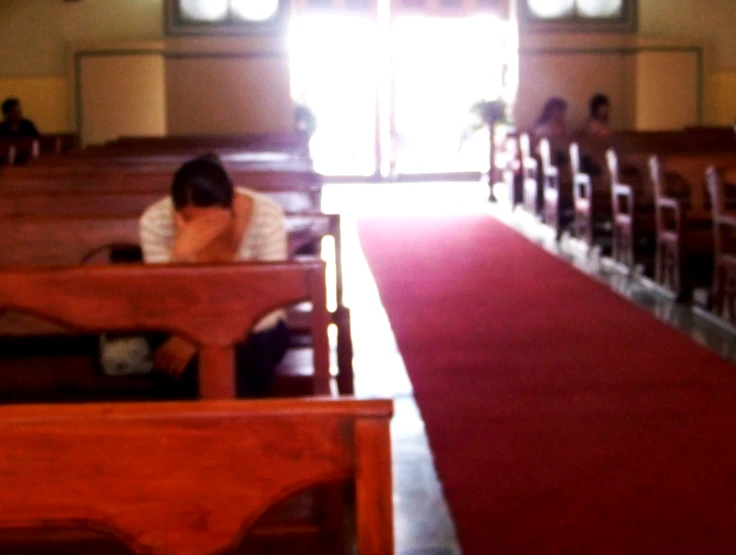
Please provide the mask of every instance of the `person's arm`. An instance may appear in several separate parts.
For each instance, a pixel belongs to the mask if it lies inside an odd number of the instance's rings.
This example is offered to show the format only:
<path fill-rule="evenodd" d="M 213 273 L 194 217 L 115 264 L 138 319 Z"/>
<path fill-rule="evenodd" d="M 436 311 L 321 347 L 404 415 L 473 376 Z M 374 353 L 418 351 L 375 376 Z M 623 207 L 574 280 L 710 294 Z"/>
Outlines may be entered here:
<path fill-rule="evenodd" d="M 146 210 L 139 222 L 139 229 L 141 246 L 144 262 L 149 263 L 168 263 L 172 261 L 172 252 L 174 237 L 174 231 L 170 216 L 161 204 L 157 203 Z"/>
<path fill-rule="evenodd" d="M 283 211 L 274 203 L 269 202 L 266 209 L 261 231 L 261 241 L 259 241 L 258 248 L 254 258 L 263 261 L 283 261 L 288 259 L 288 242 Z"/>
<path fill-rule="evenodd" d="M 140 220 L 139 229 L 144 262 L 149 263 L 168 263 L 173 261 L 174 227 L 171 221 L 171 212 L 160 202 L 150 207 L 143 215 Z M 197 352 L 196 346 L 188 341 L 180 337 L 172 336 L 155 351 L 153 355 L 155 368 L 170 375 L 174 378 L 179 378 Z"/>

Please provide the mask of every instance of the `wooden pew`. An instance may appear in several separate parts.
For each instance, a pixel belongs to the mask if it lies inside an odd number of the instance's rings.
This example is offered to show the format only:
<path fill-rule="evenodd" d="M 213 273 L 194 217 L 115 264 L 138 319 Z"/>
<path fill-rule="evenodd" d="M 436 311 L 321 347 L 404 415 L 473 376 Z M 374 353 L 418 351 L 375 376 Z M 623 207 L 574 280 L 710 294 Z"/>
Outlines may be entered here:
<path fill-rule="evenodd" d="M 621 164 L 615 150 L 610 148 L 607 153 L 607 164 L 611 181 L 612 209 L 612 256 L 615 261 L 633 270 L 638 265 L 643 266 L 646 276 L 653 276 L 656 247 L 656 229 L 653 193 L 645 161 L 641 159 L 642 168 L 635 168 L 630 161 Z"/>
<path fill-rule="evenodd" d="M 40 156 L 40 140 L 36 138 L 0 138 L 0 165 L 23 165 L 29 163 Z"/>
<path fill-rule="evenodd" d="M 541 176 L 543 187 L 543 221 L 553 229 L 558 240 L 571 222 L 573 209 L 572 180 L 572 172 L 569 160 L 569 143 L 565 141 L 552 141 L 546 138 L 542 138 L 539 143 L 539 151 L 541 162 Z"/>
<path fill-rule="evenodd" d="M 182 135 L 159 137 L 144 137 L 124 136 L 105 144 L 105 148 L 144 150 L 151 152 L 180 149 L 184 148 L 215 149 L 219 148 L 258 151 L 288 152 L 301 156 L 309 157 L 309 138 L 303 134 L 293 133 L 291 134 L 262 134 L 240 135 Z"/>
<path fill-rule="evenodd" d="M 229 398 L 235 394 L 233 345 L 245 338 L 256 321 L 271 310 L 304 302 L 312 303 L 310 326 L 313 349 L 313 394 L 329 394 L 331 381 L 327 329 L 331 318 L 327 310 L 323 262 L 314 261 L 297 263 L 241 263 L 212 266 L 124 265 L 87 266 L 68 268 L 44 268 L 4 269 L 0 271 L 0 308 L 41 316 L 52 321 L 89 333 L 108 332 L 169 331 L 178 333 L 200 346 L 200 393 L 203 398 Z"/>
<path fill-rule="evenodd" d="M 56 170 L 52 172 L 39 172 L 31 168 L 14 168 L 0 172 L 0 195 L 4 196 L 15 193 L 46 195 L 78 193 L 110 194 L 135 193 L 167 195 L 170 189 L 173 173 L 165 172 L 135 172 L 126 173 L 113 168 L 102 171 L 70 172 Z M 286 211 L 321 210 L 322 177 L 312 172 L 275 172 L 243 171 L 230 173 L 234 186 L 247 188 L 269 196 Z"/>
<path fill-rule="evenodd" d="M 707 177 L 712 203 L 712 211 L 715 257 L 712 299 L 712 310 L 720 317 L 736 326 L 736 259 L 736 212 L 728 209 L 726 191 L 727 186 L 732 189 L 736 186 L 736 168 L 723 168 L 709 167 Z"/>
<path fill-rule="evenodd" d="M 513 132 L 506 134 L 501 150 L 495 154 L 497 173 L 507 189 L 509 205 L 513 209 L 524 203 L 523 184 L 523 173 L 521 164 L 520 145 L 520 134 Z"/>
<path fill-rule="evenodd" d="M 58 194 L 47 207 L 45 200 L 34 195 L 29 197 L 18 195 L 12 201 L 12 211 L 16 217 L 0 217 L 0 261 L 0 266 L 25 265 L 41 266 L 70 265 L 92 262 L 107 262 L 112 251 L 139 245 L 138 216 L 150 199 L 136 195 L 104 196 L 104 206 L 114 214 L 97 214 L 97 202 L 79 205 L 78 200 L 88 201 L 88 196 L 72 195 L 68 198 Z M 335 269 L 335 309 L 329 313 L 330 322 L 337 327 L 337 387 L 342 394 L 351 394 L 353 390 L 352 344 L 350 311 L 344 304 L 343 293 L 342 250 L 339 215 L 307 212 L 286 215 L 286 225 L 289 237 L 290 258 L 303 261 L 313 260 L 313 256 L 298 255 L 300 251 L 325 237 L 331 237 L 334 245 Z M 46 336 L 67 333 L 67 331 L 51 323 L 21 314 L 7 312 L 0 316 L 0 336 Z M 287 311 L 287 322 L 294 336 L 299 338 L 299 344 L 312 347 L 312 305 L 299 305 Z M 313 374 L 311 366 L 302 367 L 292 361 L 280 387 L 300 392 L 297 382 L 311 381 Z M 0 209 L 8 207 L 7 198 L 0 197 Z M 40 211 L 41 208 L 52 208 L 51 217 Z M 31 210 L 35 211 L 35 216 L 27 216 Z"/>
<path fill-rule="evenodd" d="M 657 228 L 657 244 L 655 280 L 670 290 L 681 300 L 688 300 L 696 286 L 711 288 L 713 276 L 714 241 L 712 216 L 705 181 L 707 168 L 711 165 L 736 165 L 736 153 L 707 153 L 701 154 L 654 156 L 650 159 L 650 170 L 655 200 L 655 217 Z"/>
<path fill-rule="evenodd" d="M 48 134 L 33 138 L 0 138 L 0 159 L 4 164 L 13 165 L 21 165 L 30 164 L 42 157 L 57 157 L 67 153 L 77 145 L 77 137 L 73 134 Z"/>
<path fill-rule="evenodd" d="M 611 180 L 605 162 L 605 154 L 608 142 L 589 138 L 588 139 L 575 141 L 570 144 L 570 161 L 573 185 L 573 229 L 576 237 L 580 238 L 590 247 L 597 245 L 603 248 L 604 253 L 611 252 L 612 208 Z"/>
<path fill-rule="evenodd" d="M 361 555 L 393 555 L 392 484 L 389 421 L 393 412 L 391 401 L 318 400 L 282 401 L 202 401 L 183 403 L 20 406 L 0 406 L 0 529 L 43 535 L 49 528 L 103 530 L 134 552 L 178 555 L 233 552 L 254 554 L 252 533 L 267 509 L 298 490 L 332 481 L 354 479 L 356 484 L 357 548 Z"/>
<path fill-rule="evenodd" d="M 519 163 L 521 168 L 523 188 L 523 205 L 527 212 L 535 216 L 539 214 L 542 208 L 543 192 L 538 159 L 534 157 L 530 134 L 524 133 L 519 136 L 519 150 L 520 158 Z"/>
<path fill-rule="evenodd" d="M 31 217 L 35 215 L 48 217 L 57 216 L 81 217 L 94 215 L 105 216 L 133 216 L 142 214 L 146 208 L 163 197 L 164 193 L 148 192 L 89 192 L 73 191 L 69 193 L 61 191 L 54 191 L 46 193 L 29 193 L 19 190 L 4 192 L 0 189 L 0 218 L 17 217 Z M 277 203 L 285 213 L 294 214 L 303 213 L 316 215 L 318 213 L 313 208 L 313 201 L 292 191 L 277 191 L 273 190 L 262 194 Z"/>

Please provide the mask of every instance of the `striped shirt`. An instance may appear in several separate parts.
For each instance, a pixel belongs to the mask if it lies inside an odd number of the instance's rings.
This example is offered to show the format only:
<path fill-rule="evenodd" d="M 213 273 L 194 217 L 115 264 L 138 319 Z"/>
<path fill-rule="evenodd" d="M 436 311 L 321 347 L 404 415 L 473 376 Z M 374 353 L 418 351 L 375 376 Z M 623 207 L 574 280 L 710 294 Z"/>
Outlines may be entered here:
<path fill-rule="evenodd" d="M 236 192 L 250 197 L 253 201 L 253 209 L 251 218 L 235 257 L 235 261 L 282 261 L 288 259 L 288 248 L 283 212 L 277 204 L 267 197 L 243 188 L 238 188 Z M 170 263 L 176 238 L 173 201 L 170 196 L 159 200 L 144 211 L 139 223 L 141 245 L 145 263 Z M 279 310 L 270 313 L 258 322 L 254 328 L 256 332 L 271 329 L 284 317 L 284 310 Z"/>

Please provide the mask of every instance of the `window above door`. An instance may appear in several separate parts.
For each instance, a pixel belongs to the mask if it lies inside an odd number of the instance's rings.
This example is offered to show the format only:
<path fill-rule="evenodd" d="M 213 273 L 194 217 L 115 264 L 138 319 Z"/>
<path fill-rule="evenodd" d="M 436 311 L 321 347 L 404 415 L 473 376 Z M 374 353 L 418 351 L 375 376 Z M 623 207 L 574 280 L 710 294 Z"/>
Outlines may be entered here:
<path fill-rule="evenodd" d="M 630 32 L 636 30 L 636 0 L 520 0 L 520 23 L 522 27 L 531 30 L 573 32 L 581 31 L 616 32 Z"/>
<path fill-rule="evenodd" d="M 215 35 L 246 34 L 273 31 L 282 24 L 285 18 L 285 2 L 281 0 L 166 0 L 166 32 L 171 35 Z"/>

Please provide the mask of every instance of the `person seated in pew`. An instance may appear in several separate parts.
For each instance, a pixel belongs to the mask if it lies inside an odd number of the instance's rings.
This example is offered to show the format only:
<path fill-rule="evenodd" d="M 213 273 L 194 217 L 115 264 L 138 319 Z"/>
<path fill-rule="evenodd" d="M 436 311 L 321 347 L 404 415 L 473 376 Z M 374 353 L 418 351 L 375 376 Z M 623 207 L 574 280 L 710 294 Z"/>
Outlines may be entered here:
<path fill-rule="evenodd" d="M 592 97 L 589 103 L 590 116 L 585 129 L 585 133 L 590 136 L 597 137 L 608 137 L 612 134 L 609 123 L 610 107 L 610 99 L 604 94 L 598 93 Z"/>
<path fill-rule="evenodd" d="M 170 195 L 149 207 L 140 218 L 141 246 L 145 263 L 211 263 L 241 261 L 282 261 L 288 258 L 287 239 L 283 212 L 278 205 L 266 197 L 246 189 L 235 188 L 226 171 L 215 156 L 205 156 L 186 163 L 175 173 Z M 290 336 L 283 310 L 278 310 L 267 315 L 257 323 L 249 337 L 236 346 L 237 396 L 260 397 L 267 393 L 276 369 L 289 345 Z M 197 372 L 196 347 L 182 337 L 156 337 L 151 341 L 155 371 L 164 394 L 179 397 L 197 397 Z"/>
<path fill-rule="evenodd" d="M 8 98 L 2 104 L 2 108 L 3 120 L 0 124 L 0 138 L 31 138 L 38 137 L 39 133 L 33 122 L 23 117 L 20 101 L 16 98 Z"/>
<path fill-rule="evenodd" d="M 566 101 L 559 97 L 551 97 L 545 104 L 536 122 L 533 132 L 537 139 L 545 137 L 551 139 L 566 139 L 568 136 L 568 129 L 566 119 L 568 105 Z"/>
<path fill-rule="evenodd" d="M 552 97 L 546 102 L 533 130 L 533 133 L 537 140 L 544 138 L 549 139 L 551 148 L 553 155 L 553 163 L 559 166 L 569 162 L 568 145 L 568 128 L 566 119 L 567 109 L 567 102 L 563 99 L 559 97 Z"/>

